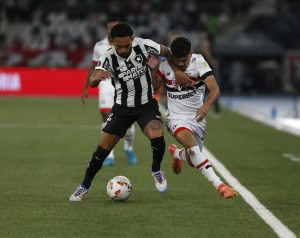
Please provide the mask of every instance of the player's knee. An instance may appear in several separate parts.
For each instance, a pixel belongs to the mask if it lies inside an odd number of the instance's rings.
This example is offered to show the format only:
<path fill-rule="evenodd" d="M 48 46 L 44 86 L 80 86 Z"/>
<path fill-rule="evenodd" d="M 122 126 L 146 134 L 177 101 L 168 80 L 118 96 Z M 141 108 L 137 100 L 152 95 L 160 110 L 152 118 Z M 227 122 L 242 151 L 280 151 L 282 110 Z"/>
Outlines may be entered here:
<path fill-rule="evenodd" d="M 163 125 L 161 121 L 157 120 L 151 120 L 146 126 L 144 130 L 145 135 L 152 140 L 154 138 L 163 137 Z"/>

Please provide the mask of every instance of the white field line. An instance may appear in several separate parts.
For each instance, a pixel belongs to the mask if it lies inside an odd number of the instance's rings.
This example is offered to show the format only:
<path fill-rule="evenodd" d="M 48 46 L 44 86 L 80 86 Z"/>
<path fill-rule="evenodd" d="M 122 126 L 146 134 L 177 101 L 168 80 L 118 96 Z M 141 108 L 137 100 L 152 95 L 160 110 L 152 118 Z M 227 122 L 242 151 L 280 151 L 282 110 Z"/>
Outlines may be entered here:
<path fill-rule="evenodd" d="M 0 128 L 5 129 L 59 129 L 84 130 L 90 130 L 88 129 L 96 130 L 100 128 L 100 125 L 95 125 L 81 124 L 65 124 L 39 123 L 35 124 L 31 123 L 0 123 Z"/>
<path fill-rule="evenodd" d="M 258 200 L 247 188 L 243 186 L 217 158 L 208 150 L 204 147 L 204 153 L 206 154 L 216 170 L 222 175 L 231 186 L 238 191 L 239 195 L 243 197 L 243 198 L 254 210 L 271 228 L 280 238 L 296 238 L 296 235 L 286 226 L 275 216 L 262 204 Z"/>

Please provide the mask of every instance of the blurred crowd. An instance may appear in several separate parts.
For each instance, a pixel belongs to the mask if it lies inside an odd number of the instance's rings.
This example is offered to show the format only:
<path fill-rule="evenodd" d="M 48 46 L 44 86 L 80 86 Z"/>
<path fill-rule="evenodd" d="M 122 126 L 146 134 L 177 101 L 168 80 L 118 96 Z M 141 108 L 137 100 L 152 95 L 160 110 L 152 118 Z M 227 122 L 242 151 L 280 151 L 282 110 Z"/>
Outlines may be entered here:
<path fill-rule="evenodd" d="M 104 23 L 109 16 L 117 17 L 132 24 L 135 32 L 135 36 L 150 38 L 164 44 L 168 45 L 171 38 L 175 35 L 183 34 L 190 38 L 193 44 L 197 50 L 203 39 L 214 36 L 218 32 L 224 30 L 229 23 L 231 17 L 242 14 L 252 5 L 251 1 L 227 1 L 221 4 L 218 0 L 202 1 L 192 0 L 182 1 L 178 0 L 172 1 L 154 0 L 132 1 L 112 0 L 108 1 L 76 0 L 59 1 L 55 0 L 50 1 L 18 0 L 6 0 L 2 5 L 1 10 L 0 47 L 0 65 L 13 66 L 36 66 L 59 67 L 86 67 L 90 64 L 92 48 L 95 42 L 105 37 Z"/>
<path fill-rule="evenodd" d="M 167 46 L 175 36 L 182 35 L 190 39 L 196 53 L 203 53 L 203 46 L 208 44 L 210 53 L 216 60 L 212 66 L 216 68 L 220 85 L 224 91 L 239 93 L 248 92 L 252 93 L 259 92 L 265 93 L 300 90 L 300 2 L 296 0 L 149 0 L 134 0 L 128 1 L 118 0 L 20 0 L 0 0 L 0 66 L 53 67 L 75 67 L 88 68 L 91 62 L 94 43 L 106 37 L 104 25 L 108 17 L 115 17 L 128 22 L 133 26 L 135 36 L 152 39 Z"/>

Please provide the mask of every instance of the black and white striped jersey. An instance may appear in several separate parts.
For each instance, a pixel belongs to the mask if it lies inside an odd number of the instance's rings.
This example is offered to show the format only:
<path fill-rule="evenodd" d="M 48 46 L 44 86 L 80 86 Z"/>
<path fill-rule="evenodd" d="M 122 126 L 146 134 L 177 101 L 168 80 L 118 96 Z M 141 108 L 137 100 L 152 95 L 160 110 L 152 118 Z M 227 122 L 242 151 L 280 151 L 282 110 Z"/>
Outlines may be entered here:
<path fill-rule="evenodd" d="M 134 38 L 133 40 L 131 53 L 127 59 L 119 56 L 116 52 L 114 47 L 112 47 L 105 52 L 100 58 L 95 69 L 107 70 L 112 72 L 113 76 L 112 79 L 112 83 L 115 88 L 115 94 L 114 103 L 126 107 L 138 107 L 147 103 L 152 100 L 154 91 L 152 85 L 152 81 L 150 69 L 146 64 L 149 55 L 159 55 L 161 50 L 161 46 L 152 40 L 139 38 Z"/>

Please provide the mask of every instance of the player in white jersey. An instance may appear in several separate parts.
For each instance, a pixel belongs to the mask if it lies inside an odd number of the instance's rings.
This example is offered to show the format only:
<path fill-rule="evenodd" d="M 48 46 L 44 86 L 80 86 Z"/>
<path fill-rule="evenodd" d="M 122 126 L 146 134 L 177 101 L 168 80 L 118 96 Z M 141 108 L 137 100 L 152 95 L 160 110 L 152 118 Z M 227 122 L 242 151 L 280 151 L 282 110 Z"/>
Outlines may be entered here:
<path fill-rule="evenodd" d="M 96 43 L 93 50 L 92 63 L 86 81 L 84 85 L 82 96 L 82 101 L 85 105 L 85 100 L 88 96 L 87 90 L 88 88 L 90 75 L 94 72 L 95 65 L 99 60 L 102 55 L 111 47 L 110 33 L 113 26 L 120 22 L 116 19 L 111 17 L 106 23 L 106 28 L 108 36 L 102 40 Z M 101 114 L 102 118 L 102 128 L 104 128 L 107 119 L 111 111 L 114 104 L 114 95 L 115 89 L 111 83 L 111 79 L 107 79 L 109 80 L 104 80 L 100 82 L 98 89 L 99 89 L 99 110 Z M 134 165 L 137 163 L 137 159 L 136 155 L 133 150 L 133 142 L 135 134 L 135 128 L 133 123 L 129 129 L 128 129 L 124 138 L 124 151 L 128 159 L 129 165 Z M 105 166 L 115 165 L 114 151 L 112 150 L 103 164 Z"/>
<path fill-rule="evenodd" d="M 202 173 L 206 179 L 212 183 L 222 197 L 227 198 L 233 197 L 238 194 L 234 189 L 223 183 L 215 173 L 213 168 L 208 160 L 202 152 L 206 124 L 205 117 L 210 107 L 219 95 L 219 87 L 208 64 L 200 54 L 192 54 L 190 41 L 186 38 L 182 37 L 178 37 L 171 42 L 171 49 L 173 56 L 173 60 L 176 66 L 192 78 L 195 82 L 194 87 L 184 87 L 176 85 L 175 80 L 174 73 L 167 61 L 161 62 L 154 85 L 155 88 L 165 82 L 167 91 L 168 107 L 168 112 L 166 121 L 168 130 L 184 148 L 179 148 L 174 144 L 168 148 L 172 158 L 172 165 L 173 171 L 177 174 L 181 173 L 182 165 L 182 161 L 185 161 Z M 207 87 L 210 93 L 204 102 L 204 94 Z"/>

